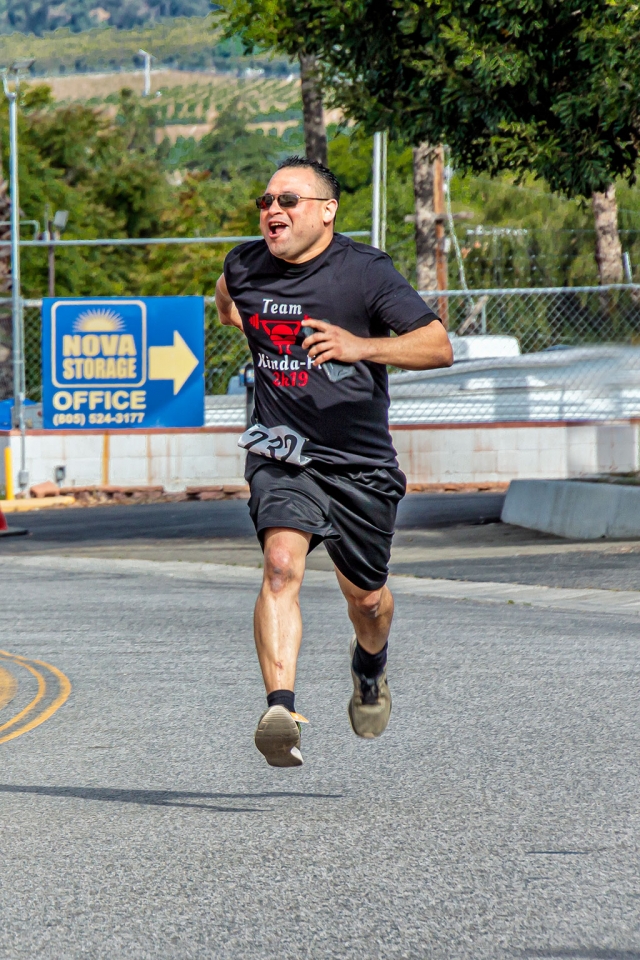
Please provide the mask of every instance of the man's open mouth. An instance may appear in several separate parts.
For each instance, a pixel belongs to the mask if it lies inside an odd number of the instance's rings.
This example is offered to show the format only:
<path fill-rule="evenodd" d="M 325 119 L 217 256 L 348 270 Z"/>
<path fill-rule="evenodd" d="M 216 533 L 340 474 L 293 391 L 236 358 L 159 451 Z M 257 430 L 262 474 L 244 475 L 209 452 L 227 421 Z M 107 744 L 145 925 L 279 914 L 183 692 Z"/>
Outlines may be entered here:
<path fill-rule="evenodd" d="M 269 237 L 272 239 L 276 239 L 281 236 L 284 232 L 289 226 L 289 224 L 283 221 L 278 220 L 274 220 L 269 222 L 268 227 Z"/>

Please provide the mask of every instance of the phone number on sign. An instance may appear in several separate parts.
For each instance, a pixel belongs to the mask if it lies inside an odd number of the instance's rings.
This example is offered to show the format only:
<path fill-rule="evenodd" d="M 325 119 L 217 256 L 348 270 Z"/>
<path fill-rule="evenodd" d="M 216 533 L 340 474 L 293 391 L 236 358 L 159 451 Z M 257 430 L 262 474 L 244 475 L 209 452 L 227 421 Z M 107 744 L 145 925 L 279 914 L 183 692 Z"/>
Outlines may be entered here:
<path fill-rule="evenodd" d="M 54 415 L 53 420 L 54 426 L 62 426 L 66 425 L 83 426 L 87 423 L 94 425 L 115 424 L 139 424 L 143 423 L 144 413 L 142 412 L 92 413 L 87 416 L 83 413 L 75 412 L 77 413 L 59 413 Z"/>

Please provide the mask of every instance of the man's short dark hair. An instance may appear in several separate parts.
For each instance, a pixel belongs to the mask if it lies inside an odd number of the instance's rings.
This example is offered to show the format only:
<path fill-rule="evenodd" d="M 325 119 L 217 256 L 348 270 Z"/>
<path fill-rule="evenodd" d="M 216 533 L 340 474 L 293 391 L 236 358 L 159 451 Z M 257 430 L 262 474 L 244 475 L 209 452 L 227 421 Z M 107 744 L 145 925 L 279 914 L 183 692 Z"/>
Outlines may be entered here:
<path fill-rule="evenodd" d="M 279 164 L 278 170 L 289 167 L 300 168 L 309 168 L 313 170 L 317 177 L 322 182 L 329 192 L 329 198 L 334 198 L 339 201 L 341 190 L 339 182 L 331 170 L 318 161 L 296 155 L 288 157 Z"/>

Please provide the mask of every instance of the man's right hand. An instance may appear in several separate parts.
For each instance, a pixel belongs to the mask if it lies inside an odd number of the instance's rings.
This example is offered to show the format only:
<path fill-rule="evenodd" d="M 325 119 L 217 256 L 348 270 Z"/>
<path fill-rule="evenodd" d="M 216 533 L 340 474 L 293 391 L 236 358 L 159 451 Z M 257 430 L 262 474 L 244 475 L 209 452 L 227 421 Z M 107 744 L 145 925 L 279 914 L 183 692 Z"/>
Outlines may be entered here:
<path fill-rule="evenodd" d="M 220 322 L 224 325 L 231 325 L 236 327 L 242 331 L 243 327 L 242 320 L 238 310 L 228 291 L 224 274 L 219 277 L 216 285 L 215 298 Z"/>

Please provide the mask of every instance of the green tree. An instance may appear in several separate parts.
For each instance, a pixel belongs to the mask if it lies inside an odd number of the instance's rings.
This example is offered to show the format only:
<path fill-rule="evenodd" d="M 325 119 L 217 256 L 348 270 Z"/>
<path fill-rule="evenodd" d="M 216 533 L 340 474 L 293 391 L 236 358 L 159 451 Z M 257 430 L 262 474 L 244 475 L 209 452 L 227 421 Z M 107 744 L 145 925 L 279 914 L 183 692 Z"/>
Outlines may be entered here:
<path fill-rule="evenodd" d="M 265 137 L 261 130 L 248 129 L 247 123 L 251 119 L 248 110 L 242 107 L 237 98 L 223 108 L 216 118 L 215 127 L 196 144 L 192 159 L 186 164 L 190 169 L 206 169 L 215 177 L 227 182 L 238 177 L 257 181 L 266 182 L 270 176 L 274 166 L 282 155 L 282 143 L 277 137 Z"/>
<path fill-rule="evenodd" d="M 468 0 L 346 0 L 340 4 L 314 0 L 282 0 L 285 18 L 305 17 L 307 48 L 322 60 L 325 83 L 331 82 L 336 103 L 370 130 L 386 128 L 413 144 L 447 142 L 455 160 L 466 171 L 493 175 L 505 170 L 521 177 L 531 172 L 568 197 L 592 198 L 596 229 L 596 254 L 602 282 L 621 278 L 620 246 L 616 226 L 615 178 L 634 179 L 640 134 L 640 6 L 613 0 L 527 0 L 506 0 L 499 4 Z"/>
<path fill-rule="evenodd" d="M 313 29 L 308 34 L 305 28 L 307 21 L 304 3 L 292 3 L 287 0 L 224 0 L 216 20 L 224 23 L 225 35 L 229 38 L 240 36 L 246 53 L 266 48 L 299 60 L 300 70 L 306 155 L 327 165 L 327 141 L 319 66 L 314 51 Z M 309 35 L 311 43 L 306 42 Z"/>

